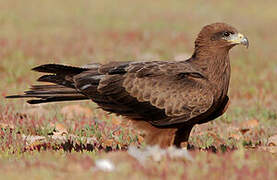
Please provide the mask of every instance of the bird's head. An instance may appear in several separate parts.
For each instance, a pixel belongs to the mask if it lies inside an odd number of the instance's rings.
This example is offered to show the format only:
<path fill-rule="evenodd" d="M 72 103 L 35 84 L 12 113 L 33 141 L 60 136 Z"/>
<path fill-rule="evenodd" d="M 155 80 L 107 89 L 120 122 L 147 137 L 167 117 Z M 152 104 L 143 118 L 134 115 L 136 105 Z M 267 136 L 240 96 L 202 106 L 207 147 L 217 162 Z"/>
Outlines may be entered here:
<path fill-rule="evenodd" d="M 223 23 L 214 23 L 203 27 L 198 36 L 195 42 L 195 48 L 213 49 L 215 50 L 224 49 L 228 50 L 237 45 L 241 44 L 247 47 L 248 49 L 249 43 L 247 37 L 240 33 L 233 27 L 227 24 Z"/>

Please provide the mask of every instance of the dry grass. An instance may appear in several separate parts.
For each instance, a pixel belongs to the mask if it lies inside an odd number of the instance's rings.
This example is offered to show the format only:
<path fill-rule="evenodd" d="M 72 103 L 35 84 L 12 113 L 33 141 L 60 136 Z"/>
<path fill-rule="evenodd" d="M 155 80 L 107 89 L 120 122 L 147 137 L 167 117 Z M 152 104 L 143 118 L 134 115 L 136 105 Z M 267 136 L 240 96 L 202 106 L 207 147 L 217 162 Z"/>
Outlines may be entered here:
<path fill-rule="evenodd" d="M 125 0 L 115 1 L 63 1 L 27 1 L 12 0 L 4 3 L 0 8 L 0 78 L 0 99 L 0 171 L 2 178 L 13 179 L 26 178 L 45 179 L 56 178 L 65 179 L 97 177 L 101 179 L 111 178 L 134 179 L 154 178 L 159 179 L 199 179 L 203 178 L 216 179 L 271 179 L 277 176 L 276 145 L 269 146 L 270 137 L 276 135 L 277 129 L 277 69 L 276 52 L 277 5 L 276 1 L 226 1 L 221 3 L 216 0 L 191 2 L 177 1 L 129 1 Z M 191 54 L 195 37 L 202 26 L 216 21 L 222 21 L 232 24 L 249 37 L 250 45 L 248 50 L 238 47 L 231 51 L 232 75 L 230 90 L 231 104 L 226 114 L 215 121 L 194 128 L 190 141 L 194 161 L 176 160 L 165 157 L 159 162 L 150 161 L 143 166 L 125 152 L 128 145 L 145 146 L 141 136 L 118 118 L 97 109 L 95 104 L 88 102 L 81 102 L 79 107 L 73 107 L 84 112 L 67 117 L 63 112 L 65 108 L 77 103 L 67 103 L 53 104 L 37 107 L 27 106 L 23 100 L 5 100 L 4 96 L 21 92 L 34 82 L 38 75 L 29 71 L 35 65 L 52 62 L 77 65 L 81 65 L 91 62 L 105 62 L 113 60 L 126 60 L 171 59 L 187 56 Z M 116 170 L 112 172 L 94 171 L 95 159 L 110 158 L 116 166 Z M 74 137 L 67 141 L 54 141 L 50 137 L 63 129 Z M 30 144 L 23 139 L 21 134 L 46 137 L 45 141 L 36 141 Z M 89 143 L 80 137 L 93 138 Z"/>

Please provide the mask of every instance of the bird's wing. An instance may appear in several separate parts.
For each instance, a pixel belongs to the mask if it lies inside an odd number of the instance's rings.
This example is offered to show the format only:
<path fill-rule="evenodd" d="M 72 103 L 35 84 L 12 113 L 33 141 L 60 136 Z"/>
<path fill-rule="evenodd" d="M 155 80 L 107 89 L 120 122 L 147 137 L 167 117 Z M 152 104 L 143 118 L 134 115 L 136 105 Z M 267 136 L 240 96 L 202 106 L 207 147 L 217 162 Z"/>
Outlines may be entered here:
<path fill-rule="evenodd" d="M 188 63 L 178 62 L 153 62 L 145 65 L 137 71 L 139 65 L 134 65 L 129 68 L 128 72 L 129 72 L 124 80 L 123 85 L 128 93 L 132 96 L 136 97 L 138 101 L 143 102 L 147 101 L 157 108 L 164 109 L 167 116 L 173 117 L 165 121 L 159 121 L 153 122 L 154 124 L 161 125 L 175 124 L 189 120 L 207 111 L 213 103 L 213 95 L 207 86 L 207 80 L 204 75 L 192 68 Z M 173 118 L 182 116 L 182 118 Z"/>
<path fill-rule="evenodd" d="M 159 119 L 147 120 L 152 123 L 159 126 L 175 124 L 187 121 L 207 111 L 213 103 L 213 95 L 210 90 L 206 85 L 208 80 L 206 79 L 204 75 L 192 68 L 188 63 L 181 62 L 153 61 L 151 62 L 136 62 L 132 63 L 128 62 L 124 63 L 113 63 L 100 67 L 97 72 L 95 78 L 91 77 L 89 79 L 98 81 L 95 85 L 99 94 L 94 98 L 99 98 L 99 95 L 111 101 L 115 104 L 114 109 L 121 107 L 120 101 L 112 101 L 116 98 L 123 97 L 129 100 L 131 104 L 129 106 L 125 104 L 126 109 L 132 109 L 134 112 L 139 111 L 145 107 L 146 109 L 142 112 L 147 112 L 147 109 L 158 109 L 163 111 L 168 118 L 163 120 Z M 79 75 L 75 79 L 77 83 L 77 88 L 87 94 L 95 93 L 95 88 L 91 87 L 85 88 L 84 82 L 88 81 L 90 72 L 88 71 L 83 75 Z M 121 98 L 122 102 L 126 101 Z"/>

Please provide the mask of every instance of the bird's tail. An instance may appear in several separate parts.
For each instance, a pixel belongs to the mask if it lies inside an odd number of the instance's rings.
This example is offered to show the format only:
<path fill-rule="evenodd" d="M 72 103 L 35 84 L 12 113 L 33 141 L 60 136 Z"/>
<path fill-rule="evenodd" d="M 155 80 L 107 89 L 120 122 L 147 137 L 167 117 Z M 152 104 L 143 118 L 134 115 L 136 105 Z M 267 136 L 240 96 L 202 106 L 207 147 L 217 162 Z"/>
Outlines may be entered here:
<path fill-rule="evenodd" d="M 5 97 L 7 98 L 36 98 L 31 100 L 26 101 L 31 104 L 47 103 L 50 102 L 67 101 L 82 100 L 89 99 L 84 95 L 76 90 L 73 79 L 73 76 L 79 74 L 89 69 L 84 68 L 74 67 L 55 64 L 46 64 L 31 69 L 38 72 L 48 73 L 40 77 L 37 81 L 44 82 L 52 83 L 54 84 L 38 85 L 33 85 L 29 91 L 25 91 L 23 95 L 15 95 Z"/>

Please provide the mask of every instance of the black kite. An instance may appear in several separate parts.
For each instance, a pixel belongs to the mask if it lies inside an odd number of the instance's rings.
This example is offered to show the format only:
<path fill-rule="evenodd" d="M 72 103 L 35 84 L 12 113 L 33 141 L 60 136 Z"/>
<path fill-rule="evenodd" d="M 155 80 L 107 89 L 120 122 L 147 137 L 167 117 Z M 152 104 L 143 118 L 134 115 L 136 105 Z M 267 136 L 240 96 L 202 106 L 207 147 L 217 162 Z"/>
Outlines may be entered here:
<path fill-rule="evenodd" d="M 133 120 L 133 124 L 145 131 L 146 135 L 146 143 L 151 144 L 159 144 L 162 148 L 173 144 L 180 148 L 181 143 L 188 141 L 189 135 L 191 130 L 194 125 L 204 123 L 212 120 L 218 117 L 224 113 L 227 107 L 229 99 L 227 95 L 230 77 L 230 71 L 229 50 L 237 44 L 242 44 L 248 47 L 248 40 L 234 28 L 224 23 L 214 23 L 203 28 L 199 34 L 195 42 L 195 49 L 191 58 L 183 61 L 162 61 L 140 62 L 112 62 L 103 65 L 99 64 L 92 64 L 84 68 L 67 66 L 55 64 L 46 64 L 33 68 L 34 71 L 42 72 L 47 74 L 40 77 L 37 81 L 54 83 L 51 85 L 35 85 L 23 95 L 8 96 L 8 98 L 38 98 L 26 101 L 31 104 L 90 99 L 99 105 L 103 110 L 121 115 L 129 119 Z"/>

